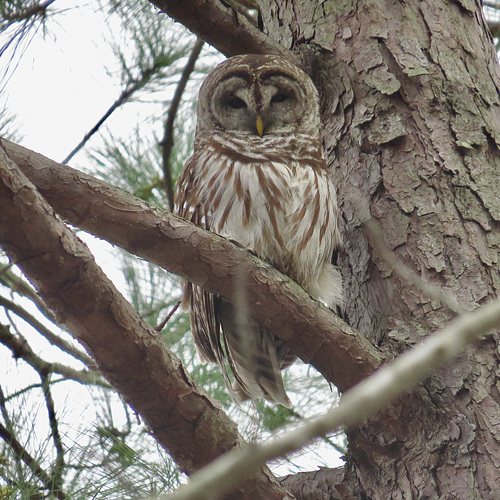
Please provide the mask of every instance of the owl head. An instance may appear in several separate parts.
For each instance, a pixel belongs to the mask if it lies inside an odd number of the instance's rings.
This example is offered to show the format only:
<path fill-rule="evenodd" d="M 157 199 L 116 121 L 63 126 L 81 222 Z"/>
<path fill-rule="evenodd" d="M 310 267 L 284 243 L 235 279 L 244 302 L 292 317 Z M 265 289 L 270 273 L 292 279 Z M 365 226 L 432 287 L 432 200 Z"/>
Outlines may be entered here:
<path fill-rule="evenodd" d="M 269 136 L 287 136 L 291 134 L 306 134 L 312 137 L 319 137 L 319 104 L 317 91 L 310 78 L 301 70 L 285 58 L 272 55 L 260 55 L 252 54 L 235 56 L 218 65 L 201 86 L 197 109 L 197 135 L 211 134 L 215 131 L 240 136 L 252 136 L 264 139 Z"/>

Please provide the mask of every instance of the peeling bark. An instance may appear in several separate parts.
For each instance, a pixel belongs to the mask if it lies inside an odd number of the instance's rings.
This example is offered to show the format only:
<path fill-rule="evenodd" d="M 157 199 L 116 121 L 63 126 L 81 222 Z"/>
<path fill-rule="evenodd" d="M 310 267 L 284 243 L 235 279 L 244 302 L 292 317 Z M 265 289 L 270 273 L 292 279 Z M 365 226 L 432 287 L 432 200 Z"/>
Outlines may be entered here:
<path fill-rule="evenodd" d="M 488 298 L 498 295 L 500 239 L 500 170 L 499 69 L 478 1 L 445 2 L 425 1 L 310 2 L 310 1 L 261 1 L 264 30 L 277 42 L 297 52 L 322 93 L 324 144 L 341 201 L 345 250 L 339 261 L 346 283 L 348 322 L 391 356 L 397 354 L 447 322 L 454 314 L 437 302 L 431 301 L 412 285 L 398 278 L 386 261 L 371 248 L 360 224 L 360 197 L 383 228 L 385 242 L 405 264 L 458 299 L 463 308 L 471 310 Z M 493 336 L 429 379 L 416 393 L 400 400 L 392 409 L 392 419 L 378 417 L 355 429 L 349 429 L 348 469 L 354 475 L 347 481 L 356 498 L 384 499 L 423 498 L 497 498 L 500 494 L 499 358 L 498 336 Z"/>
<path fill-rule="evenodd" d="M 1 141 L 10 156 L 60 215 L 72 224 L 201 286 L 211 292 L 220 294 L 231 300 L 235 278 L 243 273 L 247 278 L 249 309 L 277 334 L 287 341 L 300 358 L 313 365 L 331 382 L 342 389 L 347 389 L 372 373 L 381 364 L 381 357 L 373 346 L 324 306 L 311 298 L 295 283 L 268 265 L 223 238 L 203 230 L 176 216 L 152 207 L 139 199 L 109 184 L 60 164 L 5 140 Z"/>
<path fill-rule="evenodd" d="M 2 248 L 21 269 L 36 288 L 43 299 L 55 313 L 59 323 L 63 324 L 88 351 L 96 361 L 101 372 L 142 417 L 157 440 L 171 455 L 183 471 L 189 474 L 205 465 L 242 442 L 235 425 L 211 398 L 185 372 L 179 359 L 168 352 L 159 334 L 149 326 L 115 288 L 94 261 L 90 251 L 55 215 L 48 204 L 7 155 L 4 148 L 0 146 L 0 241 Z M 238 487 L 227 498 L 240 498 L 250 500 L 263 497 L 282 500 L 289 497 L 266 467 Z"/>
<path fill-rule="evenodd" d="M 382 228 L 385 242 L 408 267 L 457 298 L 462 307 L 470 310 L 499 293 L 500 281 L 498 270 L 500 247 L 500 167 L 499 70 L 478 0 L 455 0 L 450 2 L 374 0 L 365 1 L 261 0 L 260 9 L 266 40 L 255 27 L 244 26 L 225 6 L 211 2 L 191 2 L 197 13 L 204 6 L 221 10 L 195 22 L 181 2 L 155 2 L 228 55 L 245 52 L 281 53 L 288 48 L 315 81 L 322 97 L 324 146 L 339 192 L 343 220 L 344 248 L 339 261 L 346 284 L 346 316 L 349 323 L 389 357 L 398 354 L 450 320 L 454 313 L 436 301 L 431 301 L 413 285 L 399 278 L 385 259 L 372 248 L 363 230 L 360 214 L 365 203 Z M 344 471 L 327 471 L 286 479 L 303 498 L 383 499 L 438 498 L 500 498 L 500 439 L 499 350 L 497 333 L 468 351 L 451 365 L 434 374 L 411 395 L 402 397 L 382 414 L 348 431 L 349 447 Z M 365 346 L 360 351 L 377 366 L 378 352 Z M 219 19 L 221 29 L 206 29 L 211 21 Z M 189 236 L 197 245 L 203 239 L 195 230 Z M 335 381 L 341 380 L 342 365 L 336 367 Z M 95 213 L 111 213 L 105 203 Z M 139 240 L 126 242 L 131 247 L 140 246 Z M 229 37 L 232 29 L 242 37 Z M 228 270 L 222 266 L 220 276 Z"/>

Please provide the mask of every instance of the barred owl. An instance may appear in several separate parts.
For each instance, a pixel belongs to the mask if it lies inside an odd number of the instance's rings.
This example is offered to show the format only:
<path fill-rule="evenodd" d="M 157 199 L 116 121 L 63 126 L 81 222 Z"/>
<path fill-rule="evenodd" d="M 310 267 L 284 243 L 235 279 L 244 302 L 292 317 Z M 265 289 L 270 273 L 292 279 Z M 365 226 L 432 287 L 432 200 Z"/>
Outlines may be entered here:
<path fill-rule="evenodd" d="M 206 229 L 237 242 L 296 281 L 314 298 L 332 307 L 341 301 L 341 279 L 337 268 L 331 264 L 332 254 L 339 242 L 336 193 L 329 176 L 321 148 L 319 107 L 317 91 L 309 77 L 286 59 L 268 55 L 244 55 L 230 58 L 218 66 L 206 79 L 201 87 L 197 107 L 197 125 L 193 155 L 186 164 L 177 186 L 175 205 L 179 215 Z M 296 358 L 289 350 L 287 344 L 246 314 L 243 326 L 239 321 L 236 307 L 223 297 L 215 296 L 192 284 L 184 283 L 184 304 L 189 307 L 192 332 L 201 359 L 218 364 L 232 398 L 238 401 L 263 397 L 269 401 L 286 405 L 290 404 L 283 385 L 281 370 L 292 364 Z"/>

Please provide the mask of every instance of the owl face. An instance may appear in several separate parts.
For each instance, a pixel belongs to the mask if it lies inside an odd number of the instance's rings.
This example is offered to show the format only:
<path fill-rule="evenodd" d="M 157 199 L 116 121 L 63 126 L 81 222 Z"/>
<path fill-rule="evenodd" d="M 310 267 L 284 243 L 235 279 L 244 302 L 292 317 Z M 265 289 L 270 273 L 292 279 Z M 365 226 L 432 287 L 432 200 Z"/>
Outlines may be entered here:
<path fill-rule="evenodd" d="M 245 55 L 231 58 L 220 65 L 209 75 L 202 86 L 198 103 L 198 132 L 203 134 L 203 130 L 217 130 L 233 134 L 265 137 L 269 135 L 281 136 L 319 129 L 318 99 L 316 89 L 307 75 L 287 60 L 276 56 L 264 55 Z"/>

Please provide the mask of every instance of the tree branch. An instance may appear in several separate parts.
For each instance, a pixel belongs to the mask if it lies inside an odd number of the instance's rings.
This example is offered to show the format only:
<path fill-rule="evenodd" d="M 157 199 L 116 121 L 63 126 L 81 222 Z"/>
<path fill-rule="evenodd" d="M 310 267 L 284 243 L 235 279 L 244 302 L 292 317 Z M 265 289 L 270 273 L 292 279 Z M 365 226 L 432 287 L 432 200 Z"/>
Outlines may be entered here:
<path fill-rule="evenodd" d="M 189 30 L 227 56 L 252 53 L 259 54 L 275 54 L 290 57 L 290 53 L 280 45 L 274 42 L 249 21 L 244 15 L 236 11 L 223 2 L 211 0 L 192 0 L 188 1 L 170 0 L 149 0 L 156 6 L 176 21 L 186 26 Z"/>
<path fill-rule="evenodd" d="M 35 16 L 40 17 L 45 17 L 47 14 L 47 8 L 56 0 L 48 0 L 37 5 L 36 3 L 24 10 L 14 11 L 10 13 L 7 11 L 8 5 L 2 9 L 2 18 L 10 23 L 18 22 L 27 20 Z"/>
<path fill-rule="evenodd" d="M 36 355 L 24 338 L 17 337 L 8 331 L 8 327 L 0 324 L 0 342 L 10 349 L 16 359 L 22 359 L 39 373 L 45 374 L 56 373 L 63 375 L 67 379 L 76 381 L 83 384 L 91 384 L 109 388 L 109 387 L 99 376 L 98 372 L 88 371 L 79 371 L 69 367 L 60 363 L 49 363 Z"/>
<path fill-rule="evenodd" d="M 64 449 L 59 431 L 59 427 L 55 410 L 55 406 L 50 387 L 50 374 L 47 375 L 40 372 L 43 393 L 46 404 L 51 432 L 52 437 L 56 451 L 56 458 L 52 470 L 51 476 L 52 480 L 53 490 L 62 490 L 63 480 L 63 473 L 65 464 L 64 457 Z"/>
<path fill-rule="evenodd" d="M 59 214 L 72 224 L 83 229 L 196 284 L 211 292 L 222 295 L 231 300 L 236 277 L 245 274 L 249 311 L 264 325 L 289 344 L 292 350 L 304 361 L 311 364 L 342 391 L 356 384 L 375 371 L 381 365 L 381 356 L 367 340 L 324 306 L 311 298 L 302 288 L 270 266 L 225 239 L 201 229 L 178 217 L 151 207 L 140 200 L 102 181 L 57 163 L 8 141 L 1 140 L 9 154 Z"/>
<path fill-rule="evenodd" d="M 17 304 L 2 296 L 0 296 L 0 306 L 4 307 L 12 312 L 32 326 L 34 328 L 53 345 L 57 346 L 58 348 L 77 359 L 90 368 L 95 368 L 95 364 L 92 359 L 84 353 L 74 347 L 68 342 L 58 336 L 29 313 L 23 308 Z"/>
<path fill-rule="evenodd" d="M 57 313 L 57 317 L 92 354 L 103 374 L 144 419 L 158 442 L 166 448 L 183 471 L 191 473 L 243 442 L 235 425 L 186 374 L 178 358 L 168 352 L 159 334 L 143 320 L 118 291 L 95 263 L 89 250 L 55 215 L 45 200 L 0 147 L 0 240 L 5 251 L 30 280 L 46 303 Z M 245 483 L 232 498 L 257 498 L 282 499 L 288 496 L 267 469 L 263 468 Z"/>
<path fill-rule="evenodd" d="M 200 53 L 204 43 L 202 39 L 197 39 L 191 51 L 190 55 L 182 73 L 168 111 L 164 129 L 164 136 L 161 142 L 164 179 L 169 209 L 173 212 L 174 204 L 174 185 L 172 175 L 171 162 L 170 158 L 174 142 L 173 138 L 174 130 L 174 123 L 183 93 Z"/>
<path fill-rule="evenodd" d="M 259 445 L 247 445 L 220 458 L 193 476 L 189 484 L 179 489 L 175 494 L 161 497 L 173 500 L 201 500 L 220 495 L 268 461 L 285 455 L 308 445 L 318 437 L 323 436 L 343 426 L 351 427 L 358 424 L 386 406 L 398 396 L 413 389 L 430 373 L 463 352 L 466 346 L 477 341 L 493 329 L 498 327 L 500 320 L 500 301 L 496 299 L 470 313 L 463 313 L 439 332 L 431 335 L 421 344 L 409 350 L 343 395 L 338 407 L 334 408 L 281 437 Z"/>
<path fill-rule="evenodd" d="M 121 93 L 117 100 L 113 103 L 98 121 L 82 139 L 78 145 L 70 152 L 62 162 L 64 164 L 68 162 L 77 154 L 115 111 L 124 104 L 137 92 L 148 84 L 156 73 L 161 70 L 165 66 L 168 59 L 159 57 L 155 60 L 151 66 L 142 70 L 139 77 L 128 82 L 126 87 Z"/>
<path fill-rule="evenodd" d="M 15 275 L 10 268 L 12 264 L 8 264 L 4 266 L 0 266 L 0 283 L 14 292 L 24 297 L 26 297 L 35 304 L 39 311 L 47 318 L 54 323 L 55 319 L 53 313 L 48 309 L 32 287 L 25 281 L 21 278 Z"/>
<path fill-rule="evenodd" d="M 51 492 L 52 495 L 59 499 L 65 499 L 67 498 L 63 491 L 55 488 L 51 478 L 40 466 L 37 460 L 31 456 L 25 448 L 21 444 L 11 433 L 9 430 L 0 423 L 0 437 L 10 446 L 17 458 L 26 463 L 26 464 L 33 473 L 43 484 L 45 489 Z"/>

